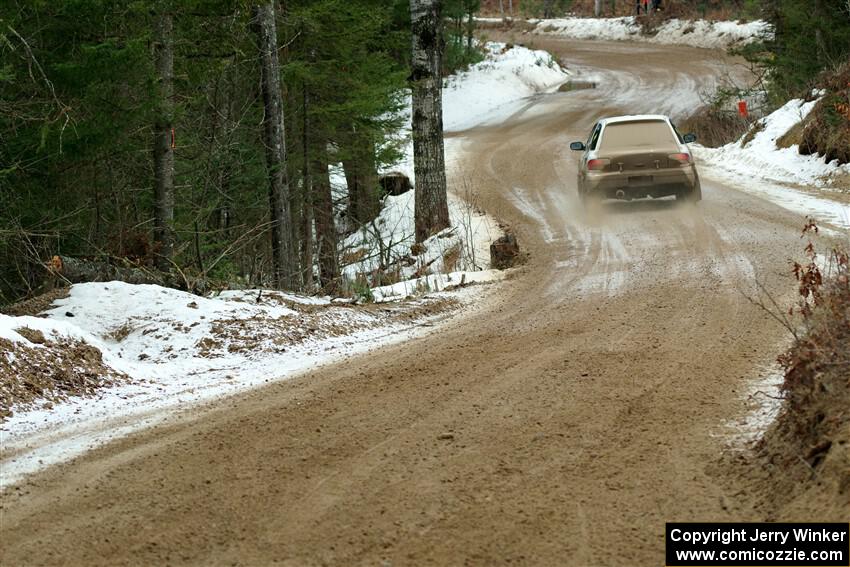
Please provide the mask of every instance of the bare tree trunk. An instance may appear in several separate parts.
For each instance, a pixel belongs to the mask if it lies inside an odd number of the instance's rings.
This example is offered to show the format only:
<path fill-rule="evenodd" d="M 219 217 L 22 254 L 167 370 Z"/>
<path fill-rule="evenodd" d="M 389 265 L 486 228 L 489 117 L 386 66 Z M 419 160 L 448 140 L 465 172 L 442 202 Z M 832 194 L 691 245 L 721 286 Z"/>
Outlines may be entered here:
<path fill-rule="evenodd" d="M 503 21 L 505 19 L 505 15 L 504 8 L 503 0 L 499 0 L 500 17 Z M 414 0 L 411 0 L 412 4 Z"/>
<path fill-rule="evenodd" d="M 316 228 L 316 240 L 318 256 L 320 284 L 326 292 L 333 293 L 339 277 L 339 264 L 337 252 L 337 236 L 334 218 L 334 208 L 326 154 L 323 144 L 320 148 L 316 149 L 313 161 L 312 174 L 312 182 L 315 206 Z"/>
<path fill-rule="evenodd" d="M 514 16 L 513 5 L 513 0 L 509 0 L 509 12 L 511 20 L 513 20 Z"/>
<path fill-rule="evenodd" d="M 595 0 L 594 7 L 594 14 L 596 17 L 600 17 L 602 10 L 602 0 Z"/>
<path fill-rule="evenodd" d="M 289 185 L 286 167 L 286 153 L 277 41 L 274 0 L 270 0 L 253 6 L 253 16 L 259 41 L 262 77 L 262 88 L 265 113 L 264 122 L 264 141 L 269 182 L 269 192 L 271 219 L 271 232 L 274 286 L 293 289 L 295 282 L 291 220 Z"/>
<path fill-rule="evenodd" d="M 412 128 L 415 180 L 415 237 L 417 243 L 450 226 L 448 208 L 444 150 L 441 87 L 442 20 L 439 0 L 410 0 L 412 29 L 412 73 L 410 78 L 412 90 Z"/>
<path fill-rule="evenodd" d="M 167 271 L 171 269 L 174 249 L 174 186 L 173 182 L 174 162 L 172 133 L 173 123 L 173 19 L 171 13 L 160 13 L 156 23 L 154 45 L 154 54 L 157 79 L 157 102 L 159 106 L 155 120 L 153 157 L 154 161 L 154 244 L 156 252 L 156 265 L 160 270 Z"/>

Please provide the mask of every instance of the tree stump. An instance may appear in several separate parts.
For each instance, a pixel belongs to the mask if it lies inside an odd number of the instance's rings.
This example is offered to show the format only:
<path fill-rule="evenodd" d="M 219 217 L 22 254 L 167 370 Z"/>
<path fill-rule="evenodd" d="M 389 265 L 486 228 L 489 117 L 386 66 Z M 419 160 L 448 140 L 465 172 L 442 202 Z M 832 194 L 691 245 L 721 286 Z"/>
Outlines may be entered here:
<path fill-rule="evenodd" d="M 507 234 L 490 244 L 490 251 L 491 267 L 497 269 L 502 270 L 510 268 L 516 265 L 518 261 L 520 253 L 519 247 L 516 238 L 513 234 Z"/>

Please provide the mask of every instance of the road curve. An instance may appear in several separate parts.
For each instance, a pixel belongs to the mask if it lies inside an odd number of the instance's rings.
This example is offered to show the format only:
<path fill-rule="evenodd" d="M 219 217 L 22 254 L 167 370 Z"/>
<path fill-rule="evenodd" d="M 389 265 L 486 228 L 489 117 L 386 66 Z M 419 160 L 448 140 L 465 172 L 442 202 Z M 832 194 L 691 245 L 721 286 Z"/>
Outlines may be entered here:
<path fill-rule="evenodd" d="M 745 298 L 759 280 L 782 302 L 794 292 L 786 260 L 800 248 L 798 216 L 749 195 L 703 180 L 704 201 L 697 207 L 679 207 L 668 201 L 614 203 L 587 217 L 575 197 L 575 162 L 567 142 L 584 137 L 597 116 L 626 112 L 682 112 L 696 103 L 701 89 L 711 89 L 728 64 L 716 52 L 679 47 L 536 40 L 574 68 L 594 75 L 599 88 L 538 97 L 508 121 L 462 133 L 460 169 L 452 178 L 473 188 L 486 209 L 513 226 L 530 259 L 497 295 L 466 318 L 454 320 L 433 334 L 233 398 L 196 416 L 119 440 L 37 475 L 2 497 L 0 565 L 642 565 L 663 565 L 664 521 L 758 520 L 743 487 L 717 463 L 727 446 L 727 423 L 742 416 L 746 386 L 771 363 L 785 338 L 783 329 Z"/>

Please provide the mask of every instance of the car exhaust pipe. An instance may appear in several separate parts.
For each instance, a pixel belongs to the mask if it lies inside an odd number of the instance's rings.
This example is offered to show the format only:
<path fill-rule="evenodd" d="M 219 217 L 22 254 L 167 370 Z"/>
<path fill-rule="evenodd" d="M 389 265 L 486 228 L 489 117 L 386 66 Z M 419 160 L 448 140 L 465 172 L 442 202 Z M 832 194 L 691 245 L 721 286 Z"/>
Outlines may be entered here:
<path fill-rule="evenodd" d="M 624 199 L 625 197 L 625 192 L 622 190 L 617 190 L 615 194 L 616 198 L 619 199 Z"/>

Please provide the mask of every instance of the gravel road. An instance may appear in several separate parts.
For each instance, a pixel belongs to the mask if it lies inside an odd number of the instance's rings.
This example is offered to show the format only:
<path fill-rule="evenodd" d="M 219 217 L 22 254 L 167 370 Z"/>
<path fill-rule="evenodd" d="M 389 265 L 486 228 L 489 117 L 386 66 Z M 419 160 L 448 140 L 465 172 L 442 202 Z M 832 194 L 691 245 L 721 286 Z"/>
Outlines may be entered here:
<path fill-rule="evenodd" d="M 595 75 L 598 88 L 538 97 L 508 121 L 452 135 L 463 137 L 462 171 L 452 177 L 476 190 L 484 208 L 514 228 L 530 260 L 499 291 L 468 314 L 451 320 L 426 336 L 234 398 L 184 419 L 119 440 L 36 475 L 2 496 L 1 565 L 633 565 L 663 565 L 664 521 L 743 521 L 760 519 L 748 504 L 745 489 L 718 462 L 729 446 L 729 422 L 741 418 L 748 384 L 763 375 L 786 340 L 785 331 L 746 299 L 757 279 L 781 301 L 790 301 L 794 290 L 786 261 L 800 250 L 801 217 L 757 198 L 703 179 L 704 200 L 697 208 L 661 201 L 607 204 L 594 214 L 584 215 L 575 195 L 575 158 L 567 143 L 584 138 L 597 117 L 623 112 L 683 112 L 730 67 L 717 52 L 682 47 L 537 40 L 534 47 L 549 49 L 574 67 Z"/>

